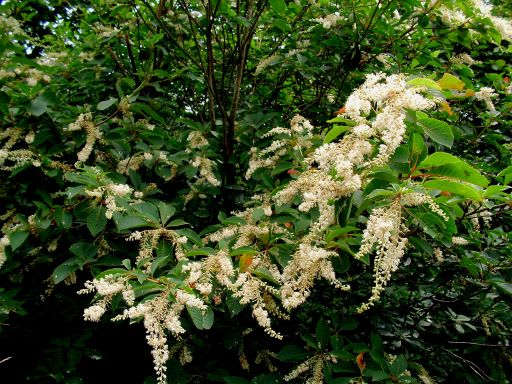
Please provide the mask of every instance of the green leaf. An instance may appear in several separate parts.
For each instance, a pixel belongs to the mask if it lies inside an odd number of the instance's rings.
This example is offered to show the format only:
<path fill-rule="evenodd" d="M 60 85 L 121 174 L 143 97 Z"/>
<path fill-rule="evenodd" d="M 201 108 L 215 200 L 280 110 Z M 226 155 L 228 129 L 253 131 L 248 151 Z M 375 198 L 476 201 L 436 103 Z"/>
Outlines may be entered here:
<path fill-rule="evenodd" d="M 292 28 L 290 24 L 283 20 L 278 18 L 276 18 L 273 22 L 273 24 L 284 32 L 288 32 L 292 30 Z"/>
<path fill-rule="evenodd" d="M 122 265 L 128 270 L 131 270 L 131 260 L 129 259 L 125 259 L 122 261 Z"/>
<path fill-rule="evenodd" d="M 328 326 L 326 322 L 323 318 L 319 318 L 321 319 L 317 322 L 316 329 L 316 337 L 320 345 L 320 348 L 323 349 L 327 347 L 330 341 L 330 331 Z"/>
<path fill-rule="evenodd" d="M 441 79 L 437 80 L 437 84 L 443 88 L 443 89 L 454 90 L 463 90 L 465 86 L 464 82 L 459 79 L 459 78 L 448 73 L 445 73 Z"/>
<path fill-rule="evenodd" d="M 254 275 L 266 280 L 275 284 L 278 284 L 277 280 L 274 277 L 268 269 L 264 267 L 259 267 L 255 269 L 254 268 L 253 273 Z"/>
<path fill-rule="evenodd" d="M 203 247 L 199 248 L 193 249 L 187 252 L 186 255 L 187 257 L 202 256 L 206 256 L 215 254 L 215 250 L 213 248 L 209 247 Z"/>
<path fill-rule="evenodd" d="M 443 152 L 436 152 L 424 159 L 418 166 L 419 169 L 428 169 L 429 173 L 440 175 L 464 181 L 473 184 L 484 187 L 488 185 L 488 180 L 480 174 L 480 172 L 459 158 L 450 154 Z"/>
<path fill-rule="evenodd" d="M 449 148 L 453 145 L 454 137 L 452 129 L 449 124 L 439 120 L 431 118 L 424 118 L 417 121 L 423 129 L 426 134 L 434 141 Z"/>
<path fill-rule="evenodd" d="M 53 102 L 49 97 L 43 94 L 30 101 L 30 102 L 25 108 L 28 112 L 35 116 L 40 116 L 44 114 L 48 110 L 48 106 L 52 104 Z"/>
<path fill-rule="evenodd" d="M 223 377 L 223 379 L 226 384 L 250 384 L 250 381 L 247 380 L 237 376 L 227 376 Z"/>
<path fill-rule="evenodd" d="M 74 272 L 78 269 L 77 265 L 74 261 L 74 257 L 56 267 L 53 272 L 52 274 L 53 280 L 55 284 L 58 284 L 67 278 L 70 274 Z"/>
<path fill-rule="evenodd" d="M 58 226 L 64 229 L 69 229 L 72 225 L 73 217 L 72 213 L 67 210 L 63 207 L 58 206 L 55 209 L 54 217 L 56 222 Z M 78 187 L 81 188 L 83 187 Z"/>
<path fill-rule="evenodd" d="M 193 322 L 197 329 L 202 330 L 207 330 L 211 328 L 213 324 L 214 320 L 214 314 L 212 309 L 208 307 L 206 311 L 202 311 L 196 307 L 192 307 L 187 305 L 187 310 Z"/>
<path fill-rule="evenodd" d="M 435 81 L 431 79 L 427 78 L 415 78 L 408 81 L 407 80 L 407 84 L 408 86 L 417 87 L 425 87 L 430 88 L 441 91 L 442 87 Z"/>
<path fill-rule="evenodd" d="M 394 361 L 391 366 L 391 370 L 394 375 L 397 376 L 404 372 L 407 368 L 407 363 L 406 359 L 404 355 L 399 355 Z"/>
<path fill-rule="evenodd" d="M 117 98 L 110 98 L 110 99 L 102 101 L 97 104 L 97 109 L 101 111 L 106 109 L 110 107 L 115 104 L 118 100 Z"/>
<path fill-rule="evenodd" d="M 285 345 L 280 351 L 277 355 L 277 359 L 284 362 L 293 362 L 302 361 L 308 357 L 308 352 L 302 348 L 298 346 L 292 344 L 290 345 Z"/>
<path fill-rule="evenodd" d="M 351 126 L 346 126 L 336 125 L 325 135 L 323 143 L 325 144 L 329 143 L 336 139 L 339 135 L 346 131 L 351 129 Z"/>
<path fill-rule="evenodd" d="M 446 180 L 441 180 L 431 180 L 423 183 L 423 187 L 434 190 L 438 190 L 452 193 L 453 194 L 458 195 L 477 202 L 482 201 L 482 197 L 479 191 L 473 187 L 469 185 Z"/>
<path fill-rule="evenodd" d="M 276 12 L 281 14 L 282 13 L 286 11 L 287 7 L 287 6 L 284 0 L 270 0 L 271 8 Z"/>
<path fill-rule="evenodd" d="M 496 175 L 499 177 L 503 177 L 503 184 L 508 185 L 512 180 L 512 166 L 509 166 Z"/>
<path fill-rule="evenodd" d="M 246 306 L 247 305 L 244 305 L 240 304 L 239 299 L 235 298 L 231 294 L 227 294 L 225 302 L 231 317 L 232 318 L 243 310 Z"/>
<path fill-rule="evenodd" d="M 155 111 L 148 105 L 147 104 L 139 103 L 132 103 L 130 106 L 130 110 L 133 112 L 137 112 L 142 114 L 146 116 L 146 117 L 150 117 L 156 121 L 162 124 L 166 123 L 164 119 Z"/>
<path fill-rule="evenodd" d="M 271 174 L 273 176 L 275 176 L 281 173 L 293 168 L 294 166 L 294 164 L 290 162 L 286 161 L 281 161 L 272 169 Z"/>
<path fill-rule="evenodd" d="M 380 370 L 367 369 L 363 372 L 365 377 L 370 377 L 372 378 L 372 382 L 375 382 L 384 380 L 389 379 L 389 374 L 385 372 Z"/>
<path fill-rule="evenodd" d="M 351 331 L 355 330 L 358 326 L 359 322 L 355 318 L 349 317 L 341 320 L 339 324 L 337 326 L 337 330 L 344 331 Z"/>
<path fill-rule="evenodd" d="M 167 256 L 161 256 L 156 258 L 151 264 L 149 274 L 151 276 L 153 276 L 157 269 L 161 266 L 167 265 L 170 258 L 168 254 Z"/>
<path fill-rule="evenodd" d="M 137 204 L 133 205 L 132 208 L 136 211 L 141 214 L 141 215 L 146 221 L 151 223 L 156 226 L 160 226 L 160 222 L 161 220 L 159 212 L 157 207 L 153 204 L 149 202 L 144 202 Z"/>
<path fill-rule="evenodd" d="M 259 253 L 260 252 L 248 246 L 244 246 L 242 247 L 241 247 L 231 251 L 229 254 L 229 256 L 235 256 L 248 254 L 246 255 L 255 255 Z"/>
<path fill-rule="evenodd" d="M 106 212 L 106 208 L 103 206 L 97 206 L 92 208 L 91 209 L 89 214 L 87 217 L 87 227 L 92 235 L 95 236 L 102 231 L 105 227 L 107 223 Z"/>
<path fill-rule="evenodd" d="M 167 227 L 178 227 L 186 225 L 188 225 L 190 224 L 182 219 L 176 219 L 174 220 L 173 220 L 167 224 Z"/>
<path fill-rule="evenodd" d="M 144 219 L 138 216 L 124 215 L 118 212 L 114 212 L 113 217 L 114 222 L 116 226 L 119 231 L 123 231 L 129 229 L 143 227 L 148 227 L 149 223 Z"/>
<path fill-rule="evenodd" d="M 83 242 L 78 242 L 70 245 L 70 251 L 79 258 L 82 262 L 86 262 L 94 258 L 97 254 L 98 248 L 95 244 Z"/>
<path fill-rule="evenodd" d="M 411 162 L 411 166 L 414 166 L 422 160 L 427 154 L 428 150 L 425 144 L 422 136 L 418 133 L 414 133 L 410 136 L 409 143 L 410 156 Z"/>
<path fill-rule="evenodd" d="M 506 295 L 512 296 L 512 284 L 503 280 L 503 279 L 498 276 L 493 276 L 493 277 L 489 279 L 489 283 L 497 289 L 503 293 L 508 294 Z"/>
<path fill-rule="evenodd" d="M 27 231 L 19 230 L 21 231 L 16 231 L 11 233 L 9 236 L 10 244 L 11 248 L 13 251 L 20 247 L 26 240 L 29 236 L 29 232 Z"/>
<path fill-rule="evenodd" d="M 169 219 L 171 217 L 175 214 L 176 210 L 177 209 L 173 206 L 169 204 L 167 204 L 162 201 L 160 201 L 158 205 L 159 212 L 162 225 L 165 225 Z"/>

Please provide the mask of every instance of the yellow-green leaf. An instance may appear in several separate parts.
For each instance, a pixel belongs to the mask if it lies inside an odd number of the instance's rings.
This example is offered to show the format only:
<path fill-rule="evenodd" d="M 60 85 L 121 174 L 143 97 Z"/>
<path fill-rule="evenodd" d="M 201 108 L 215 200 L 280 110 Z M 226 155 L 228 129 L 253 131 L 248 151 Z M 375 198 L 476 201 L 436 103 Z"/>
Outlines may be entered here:
<path fill-rule="evenodd" d="M 464 82 L 457 77 L 448 73 L 445 73 L 442 78 L 437 81 L 437 84 L 443 88 L 443 89 L 456 90 L 463 90 L 465 86 Z"/>

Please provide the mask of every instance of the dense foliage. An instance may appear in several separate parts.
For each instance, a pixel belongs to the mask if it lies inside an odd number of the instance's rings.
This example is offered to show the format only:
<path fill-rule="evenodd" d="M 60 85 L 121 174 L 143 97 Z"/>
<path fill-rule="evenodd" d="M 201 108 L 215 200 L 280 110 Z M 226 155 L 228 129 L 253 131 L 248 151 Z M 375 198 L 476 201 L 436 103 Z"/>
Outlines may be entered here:
<path fill-rule="evenodd" d="M 495 8 L 485 0 L 336 0 L 187 0 L 57 1 L 30 0 L 0 3 L 0 220 L 0 376 L 8 382 L 259 383 L 301 382 L 314 383 L 509 383 L 512 370 L 511 337 L 511 195 L 512 27 L 509 2 L 500 1 Z"/>

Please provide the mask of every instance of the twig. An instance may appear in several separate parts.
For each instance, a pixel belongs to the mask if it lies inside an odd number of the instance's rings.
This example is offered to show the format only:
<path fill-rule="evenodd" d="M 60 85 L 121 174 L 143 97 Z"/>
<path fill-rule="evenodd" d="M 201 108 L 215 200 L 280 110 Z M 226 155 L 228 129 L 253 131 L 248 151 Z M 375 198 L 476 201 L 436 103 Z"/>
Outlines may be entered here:
<path fill-rule="evenodd" d="M 512 347 L 512 346 L 508 345 L 498 344 L 489 344 L 472 342 L 456 341 L 448 341 L 449 344 L 461 344 L 474 345 L 490 347 L 495 347 L 508 348 Z"/>

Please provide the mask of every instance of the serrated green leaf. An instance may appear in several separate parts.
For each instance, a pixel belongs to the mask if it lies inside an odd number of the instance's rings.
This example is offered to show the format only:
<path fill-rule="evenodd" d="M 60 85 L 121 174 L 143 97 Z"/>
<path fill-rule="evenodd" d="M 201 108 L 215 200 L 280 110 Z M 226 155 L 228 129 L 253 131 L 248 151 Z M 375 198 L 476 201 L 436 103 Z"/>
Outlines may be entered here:
<path fill-rule="evenodd" d="M 439 120 L 431 118 L 423 118 L 418 121 L 419 125 L 423 128 L 424 132 L 434 141 L 440 144 L 450 148 L 452 147 L 454 139 L 453 131 L 449 124 Z"/>
<path fill-rule="evenodd" d="M 285 21 L 281 19 L 278 18 L 274 20 L 273 24 L 284 32 L 288 32 L 292 30 L 292 28 L 290 24 Z"/>
<path fill-rule="evenodd" d="M 459 158 L 450 154 L 443 152 L 436 152 L 426 158 L 418 165 L 418 169 L 428 169 L 429 173 L 453 178 L 473 184 L 484 187 L 488 185 L 488 180 L 480 174 L 480 172 Z"/>
<path fill-rule="evenodd" d="M 102 231 L 105 227 L 107 223 L 106 212 L 106 208 L 103 206 L 97 206 L 92 208 L 91 208 L 90 212 L 87 217 L 87 226 L 92 236 L 95 236 Z"/>
<path fill-rule="evenodd" d="M 146 104 L 140 103 L 136 102 L 138 103 L 133 103 L 130 105 L 130 109 L 132 112 L 136 112 L 145 115 L 146 117 L 150 117 L 154 120 L 162 124 L 165 124 L 165 120 L 155 111 L 148 105 Z"/>
<path fill-rule="evenodd" d="M 228 294 L 225 301 L 227 307 L 231 317 L 233 317 L 242 311 L 247 305 L 244 305 L 240 304 L 239 299 L 235 298 L 230 294 Z"/>

